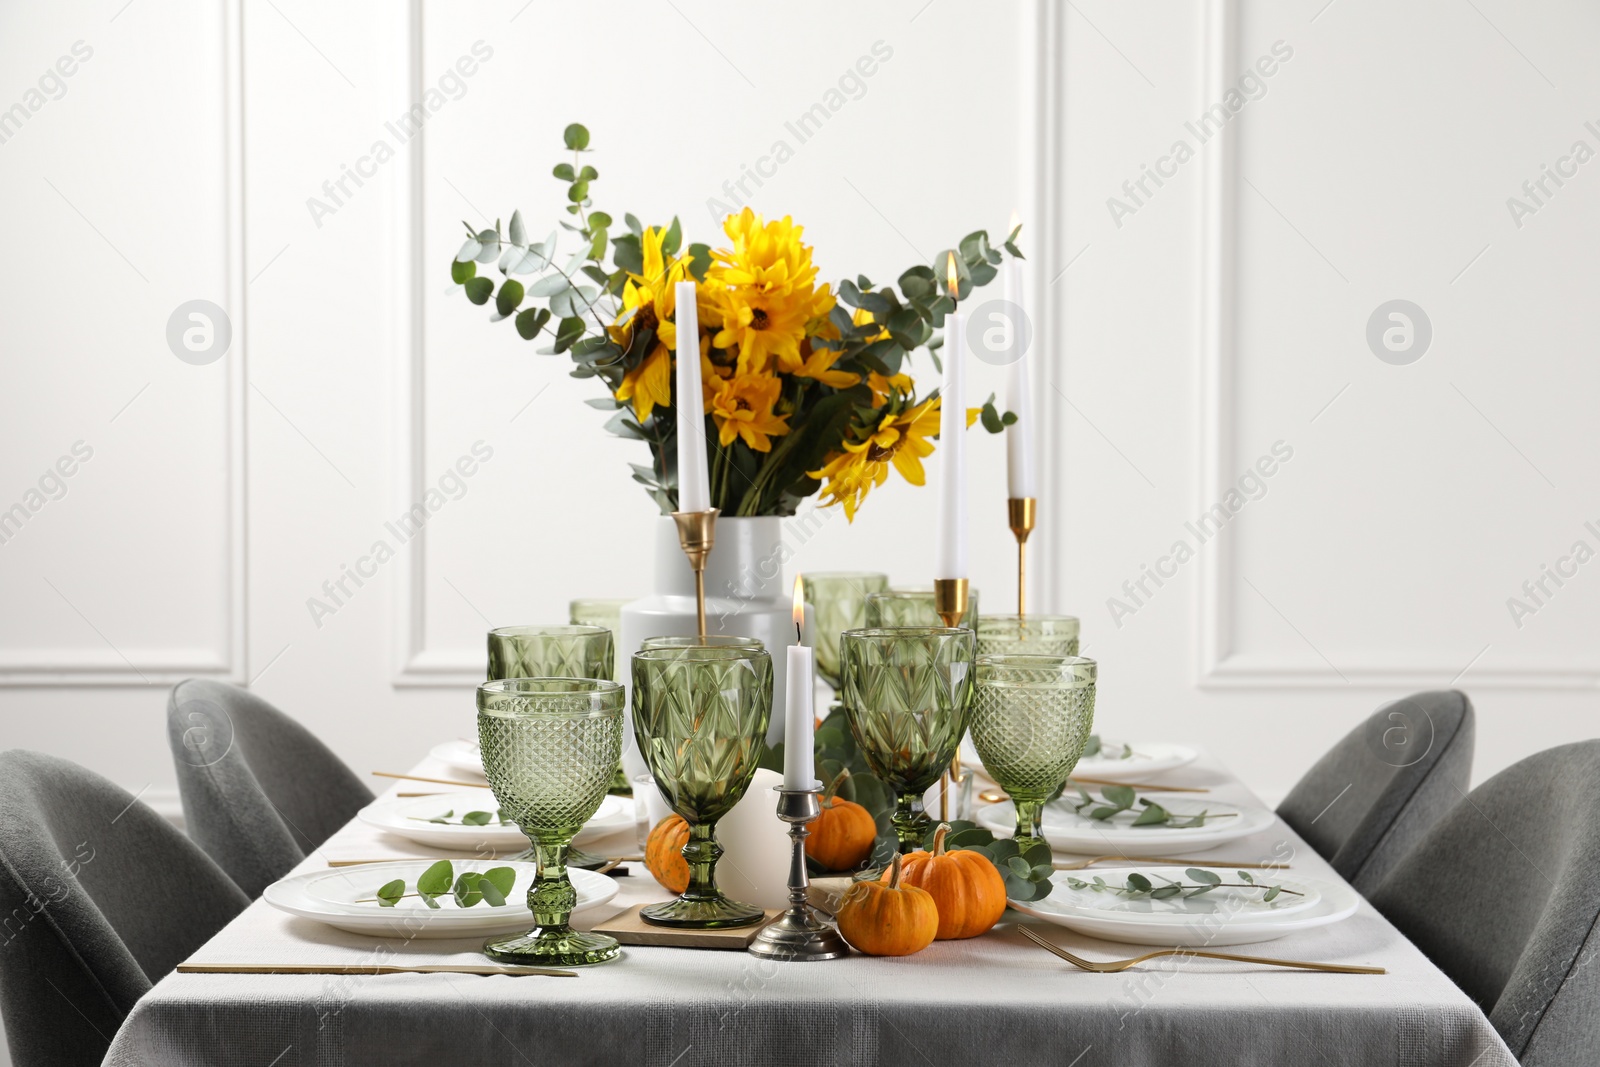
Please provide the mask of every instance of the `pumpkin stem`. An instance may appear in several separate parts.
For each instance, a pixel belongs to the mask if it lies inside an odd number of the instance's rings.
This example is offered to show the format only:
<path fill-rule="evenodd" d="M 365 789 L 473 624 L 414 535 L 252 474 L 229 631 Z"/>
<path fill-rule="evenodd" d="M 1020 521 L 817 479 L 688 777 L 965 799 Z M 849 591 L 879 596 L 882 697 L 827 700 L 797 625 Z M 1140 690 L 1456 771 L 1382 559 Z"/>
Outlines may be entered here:
<path fill-rule="evenodd" d="M 936 829 L 933 841 L 932 856 L 936 858 L 946 855 L 945 840 L 951 829 L 949 823 L 941 823 Z"/>
<path fill-rule="evenodd" d="M 901 854 L 897 852 L 893 857 L 890 870 L 890 878 L 887 884 L 890 890 L 897 890 L 901 887 L 902 871 L 902 859 Z"/>
<path fill-rule="evenodd" d="M 825 789 L 820 799 L 822 807 L 828 807 L 835 796 L 837 790 L 850 775 L 848 768 L 844 768 L 835 776 Z"/>

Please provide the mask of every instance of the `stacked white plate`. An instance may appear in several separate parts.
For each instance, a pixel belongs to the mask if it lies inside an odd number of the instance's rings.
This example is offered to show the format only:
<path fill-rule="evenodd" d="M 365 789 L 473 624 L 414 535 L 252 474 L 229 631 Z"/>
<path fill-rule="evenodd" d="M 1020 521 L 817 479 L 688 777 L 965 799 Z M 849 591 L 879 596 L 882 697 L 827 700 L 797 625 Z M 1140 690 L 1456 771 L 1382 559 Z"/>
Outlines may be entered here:
<path fill-rule="evenodd" d="M 480 745 L 476 742 L 459 739 L 442 743 L 433 747 L 429 752 L 432 757 L 446 764 L 456 771 L 482 778 L 485 774 Z"/>
<path fill-rule="evenodd" d="M 262 898 L 276 909 L 353 933 L 425 939 L 481 937 L 530 929 L 534 919 L 526 904 L 526 895 L 538 872 L 535 863 L 466 860 L 453 862 L 456 877 L 470 870 L 483 871 L 495 867 L 512 867 L 517 879 L 505 905 L 494 908 L 483 901 L 465 909 L 458 907 L 451 893 L 438 898 L 439 909 L 430 909 L 420 898 L 409 894 L 393 907 L 381 907 L 375 900 L 377 889 L 395 879 L 405 881 L 407 893 L 414 894 L 416 881 L 435 861 L 419 860 L 378 863 L 313 871 L 285 878 L 267 887 Z M 585 870 L 567 869 L 578 897 L 573 915 L 604 905 L 619 892 L 614 879 Z"/>
<path fill-rule="evenodd" d="M 1358 909 L 1361 897 L 1345 883 L 1297 876 L 1291 872 L 1251 871 L 1259 887 L 1219 888 L 1198 896 L 1182 894 L 1157 900 L 1146 894 L 1127 894 L 1108 888 L 1073 888 L 1071 882 L 1087 883 L 1098 875 L 1111 886 L 1124 887 L 1129 873 L 1138 871 L 1156 887 L 1176 881 L 1191 886 L 1199 884 L 1183 867 L 1133 867 L 1054 872 L 1051 895 L 1035 902 L 1009 901 L 1014 909 L 1093 937 L 1125 943 L 1203 948 L 1259 942 L 1344 920 Z M 1206 868 L 1227 883 L 1241 883 L 1238 871 L 1223 867 Z M 1266 886 L 1282 885 L 1284 892 L 1265 902 Z"/>
<path fill-rule="evenodd" d="M 1138 797 L 1158 803 L 1177 819 L 1188 819 L 1203 812 L 1208 815 L 1204 824 L 1196 827 L 1132 826 L 1141 809 L 1136 807 L 1101 821 L 1076 812 L 1070 795 L 1045 806 L 1042 822 L 1044 838 L 1057 850 L 1086 855 L 1119 855 L 1129 857 L 1182 856 L 1211 849 L 1271 827 L 1276 816 L 1270 810 L 1200 798 L 1194 794 L 1180 793 L 1140 792 Z M 979 810 L 977 820 L 993 831 L 1009 834 L 1015 830 L 1016 814 L 1009 800 Z M 1084 808 L 1089 812 L 1099 804 Z"/>
<path fill-rule="evenodd" d="M 501 824 L 493 818 L 498 807 L 493 794 L 486 788 L 478 791 L 434 794 L 420 797 L 380 800 L 361 810 L 358 817 L 366 824 L 420 844 L 467 853 L 489 850 L 502 854 L 524 850 L 530 847 L 528 839 L 514 823 Z M 631 802 L 609 794 L 575 840 L 579 842 L 597 835 L 631 827 L 634 821 Z M 468 813 L 482 811 L 491 815 L 488 825 L 462 825 L 460 821 Z M 451 814 L 447 823 L 429 821 L 444 816 L 447 812 Z"/>

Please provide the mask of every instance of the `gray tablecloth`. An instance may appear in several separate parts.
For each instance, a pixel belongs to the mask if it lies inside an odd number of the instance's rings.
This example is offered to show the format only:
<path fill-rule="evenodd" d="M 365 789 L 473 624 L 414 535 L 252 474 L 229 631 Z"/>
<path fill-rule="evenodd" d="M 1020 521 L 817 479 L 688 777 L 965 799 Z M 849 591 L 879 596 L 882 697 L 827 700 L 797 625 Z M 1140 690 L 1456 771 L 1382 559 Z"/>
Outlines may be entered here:
<path fill-rule="evenodd" d="M 318 1065 L 605 1063 L 681 1067 L 697 1064 L 1054 1064 L 1070 1067 L 1139 1064 L 1321 1064 L 1486 1067 L 1516 1063 L 1476 1005 L 1365 903 L 1354 917 L 1338 924 L 1289 936 L 1257 948 L 1274 956 L 1383 965 L 1385 977 L 1300 973 L 1212 961 L 1158 961 L 1115 976 L 1079 972 L 1022 939 L 1009 920 L 975 940 L 940 942 L 913 957 L 783 965 L 736 952 L 630 947 L 620 961 L 583 971 L 580 979 L 415 975 L 369 976 L 169 975 L 142 1000 L 116 1037 L 106 1063 L 119 1067 L 218 1064 L 299 1067 Z M 477 940 L 400 943 L 351 935 L 283 915 L 258 900 L 194 957 L 208 963 L 371 963 L 418 957 L 454 962 L 482 962 Z M 1273 829 L 1213 851 L 1217 859 L 1271 858 L 1292 849 L 1295 872 L 1331 880 L 1338 876 L 1280 822 Z M 336 859 L 401 858 L 415 849 L 355 822 L 305 862 L 306 870 Z M 1172 783 L 1209 785 L 1218 800 L 1255 801 L 1219 764 L 1209 759 L 1164 778 Z M 1035 927 L 1069 948 L 1098 959 L 1124 958 L 1140 951 L 1042 924 Z M 667 895 L 637 863 L 609 911 Z M 452 777 L 444 765 L 426 761 L 415 773 Z M 631 833 L 606 843 L 622 852 L 636 850 Z"/>

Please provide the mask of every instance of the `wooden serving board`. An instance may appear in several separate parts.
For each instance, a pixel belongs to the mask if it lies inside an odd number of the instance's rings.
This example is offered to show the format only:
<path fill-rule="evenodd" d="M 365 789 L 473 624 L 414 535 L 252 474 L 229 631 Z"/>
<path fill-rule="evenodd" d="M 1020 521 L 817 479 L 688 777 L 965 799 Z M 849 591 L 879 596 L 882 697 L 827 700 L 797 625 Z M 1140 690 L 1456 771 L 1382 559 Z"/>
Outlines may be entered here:
<path fill-rule="evenodd" d="M 746 950 L 765 925 L 782 914 L 782 909 L 768 909 L 764 921 L 747 926 L 729 929 L 681 929 L 653 925 L 643 920 L 639 914 L 642 905 L 637 905 L 593 927 L 593 931 L 611 936 L 622 944 L 732 950 Z"/>

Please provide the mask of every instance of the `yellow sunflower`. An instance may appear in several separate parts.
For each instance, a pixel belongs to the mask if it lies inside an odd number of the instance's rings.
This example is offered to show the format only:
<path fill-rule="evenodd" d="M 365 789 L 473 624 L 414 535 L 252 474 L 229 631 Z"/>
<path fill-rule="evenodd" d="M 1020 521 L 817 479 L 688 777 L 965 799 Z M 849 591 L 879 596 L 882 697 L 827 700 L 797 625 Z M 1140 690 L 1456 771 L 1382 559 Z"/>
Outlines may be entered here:
<path fill-rule="evenodd" d="M 741 374 L 718 384 L 708 406 L 719 431 L 719 444 L 725 448 L 737 437 L 755 452 L 768 452 L 771 448 L 770 437 L 788 434 L 787 416 L 774 415 L 773 409 L 779 398 L 782 386 L 779 379 L 772 375 L 747 375 Z"/>
<path fill-rule="evenodd" d="M 712 342 L 719 349 L 737 348 L 740 374 L 759 374 L 774 366 L 787 373 L 796 373 L 805 361 L 799 345 L 826 317 L 836 302 L 829 286 L 816 287 L 817 269 L 811 258 L 811 248 L 800 240 L 804 230 L 787 217 L 770 223 L 748 208 L 726 219 L 723 227 L 733 247 L 716 250 L 705 281 L 721 327 Z"/>
<path fill-rule="evenodd" d="M 819 347 L 813 348 L 809 340 L 800 346 L 801 364 L 792 372 L 797 376 L 813 379 L 831 387 L 840 389 L 852 387 L 861 381 L 861 376 L 856 373 L 832 369 L 840 355 L 840 351 Z"/>
<path fill-rule="evenodd" d="M 930 438 L 938 434 L 940 427 L 940 400 L 935 398 L 895 414 L 885 415 L 868 438 L 860 443 L 844 442 L 844 452 L 835 455 L 820 470 L 808 472 L 811 477 L 826 481 L 821 494 L 827 505 L 842 504 L 849 522 L 873 487 L 884 485 L 891 466 L 912 485 L 925 485 L 925 474 L 921 460 L 935 450 Z"/>

